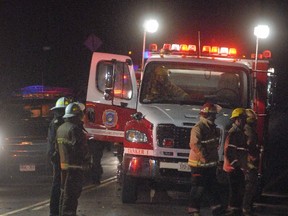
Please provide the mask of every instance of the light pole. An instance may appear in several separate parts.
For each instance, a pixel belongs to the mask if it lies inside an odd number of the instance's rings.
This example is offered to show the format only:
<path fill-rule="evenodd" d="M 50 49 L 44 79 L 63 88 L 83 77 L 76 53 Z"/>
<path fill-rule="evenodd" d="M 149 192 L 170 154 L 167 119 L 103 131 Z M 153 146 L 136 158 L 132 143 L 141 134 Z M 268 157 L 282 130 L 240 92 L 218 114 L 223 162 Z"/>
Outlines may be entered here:
<path fill-rule="evenodd" d="M 143 26 L 144 28 L 143 43 L 142 56 L 141 69 L 143 72 L 144 66 L 144 58 L 145 52 L 146 36 L 146 32 L 153 33 L 157 31 L 159 25 L 157 21 L 152 19 L 150 20 L 145 21 Z"/>
<path fill-rule="evenodd" d="M 253 69 L 257 70 L 257 66 L 258 54 L 258 48 L 259 38 L 264 39 L 268 37 L 269 33 L 269 27 L 266 25 L 259 25 L 254 28 L 254 34 L 256 37 L 256 45 L 255 62 L 255 68 Z"/>

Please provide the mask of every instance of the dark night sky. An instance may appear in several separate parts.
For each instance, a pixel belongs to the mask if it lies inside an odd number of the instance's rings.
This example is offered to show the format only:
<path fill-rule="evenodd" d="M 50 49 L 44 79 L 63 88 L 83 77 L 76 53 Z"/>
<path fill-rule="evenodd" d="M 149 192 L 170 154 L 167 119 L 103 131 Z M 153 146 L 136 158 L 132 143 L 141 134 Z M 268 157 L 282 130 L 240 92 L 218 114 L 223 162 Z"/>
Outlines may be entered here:
<path fill-rule="evenodd" d="M 94 34 L 102 40 L 103 44 L 97 51 L 102 52 L 110 52 L 127 55 L 129 50 L 133 51 L 132 58 L 135 64 L 140 63 L 143 38 L 143 30 L 142 26 L 145 19 L 153 17 L 159 21 L 159 28 L 156 33 L 147 35 L 147 44 L 154 42 L 161 44 L 166 42 L 197 43 L 197 32 L 201 31 L 201 43 L 214 43 L 221 45 L 237 47 L 241 52 L 246 53 L 254 52 L 256 39 L 252 32 L 255 26 L 262 23 L 270 25 L 270 37 L 260 41 L 259 50 L 270 49 L 273 55 L 273 59 L 278 70 L 279 82 L 279 92 L 288 92 L 284 81 L 288 79 L 287 63 L 286 59 L 288 46 L 288 21 L 287 17 L 288 1 L 284 0 L 213 0 L 125 0 L 121 1 L 111 0 L 96 0 L 92 1 L 80 0 L 0 0 L 0 60 L 1 92 L 29 85 L 41 84 L 43 75 L 44 84 L 52 86 L 63 86 L 79 89 L 87 84 L 87 79 L 90 63 L 91 51 L 83 44 L 90 34 Z M 280 99 L 286 98 L 287 94 L 279 94 Z M 46 52 L 45 47 L 51 48 Z"/>

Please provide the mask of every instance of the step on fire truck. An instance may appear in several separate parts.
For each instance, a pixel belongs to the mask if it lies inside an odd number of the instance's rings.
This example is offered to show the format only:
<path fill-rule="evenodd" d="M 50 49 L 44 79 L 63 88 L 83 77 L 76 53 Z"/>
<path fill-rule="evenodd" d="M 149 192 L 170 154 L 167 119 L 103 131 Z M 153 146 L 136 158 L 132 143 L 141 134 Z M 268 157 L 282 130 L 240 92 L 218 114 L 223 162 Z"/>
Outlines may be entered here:
<path fill-rule="evenodd" d="M 221 131 L 221 136 L 219 152 L 220 161 L 223 161 L 223 149 L 225 137 L 231 124 L 230 118 L 232 110 L 237 107 L 252 108 L 258 114 L 258 124 L 259 144 L 262 150 L 267 139 L 267 134 L 269 115 L 269 109 L 273 92 L 273 86 L 272 79 L 274 72 L 268 63 L 272 53 L 267 50 L 258 55 L 258 62 L 255 56 L 251 59 L 239 58 L 235 48 L 203 46 L 200 53 L 195 45 L 173 44 L 165 44 L 159 51 L 156 44 L 151 44 L 150 48 L 151 54 L 146 62 L 139 89 L 138 89 L 134 70 L 130 57 L 103 53 L 93 53 L 88 86 L 85 122 L 85 127 L 88 132 L 88 139 L 96 145 L 102 142 L 112 142 L 124 147 L 121 168 L 122 203 L 134 203 L 137 199 L 137 187 L 147 181 L 152 187 L 164 186 L 170 191 L 182 185 L 189 184 L 190 180 L 190 168 L 187 164 L 189 152 L 190 129 L 198 122 L 200 107 L 207 102 L 212 102 L 222 107 L 221 111 L 217 116 L 216 123 Z"/>

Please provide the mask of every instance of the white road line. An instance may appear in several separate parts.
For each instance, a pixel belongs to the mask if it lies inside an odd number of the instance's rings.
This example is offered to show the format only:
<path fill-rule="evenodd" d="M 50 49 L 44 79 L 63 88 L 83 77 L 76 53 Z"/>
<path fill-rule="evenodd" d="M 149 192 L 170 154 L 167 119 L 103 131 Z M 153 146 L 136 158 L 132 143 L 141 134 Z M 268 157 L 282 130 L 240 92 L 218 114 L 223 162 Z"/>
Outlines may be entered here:
<path fill-rule="evenodd" d="M 46 200 L 41 202 L 25 207 L 24 207 L 20 209 L 19 209 L 9 212 L 2 214 L 0 216 L 6 216 L 21 212 L 38 206 L 45 204 L 44 205 L 48 202 L 50 201 L 48 200 Z"/>
<path fill-rule="evenodd" d="M 49 206 L 49 203 L 45 203 L 47 204 L 44 204 L 38 207 L 32 209 L 32 211 L 36 211 L 47 207 Z"/>
<path fill-rule="evenodd" d="M 38 210 L 49 206 L 50 199 L 47 200 L 31 205 L 18 209 L 2 214 L 0 216 L 6 216 L 14 214 L 30 209 L 35 210 L 33 211 Z M 113 177 L 103 180 L 100 185 L 90 185 L 83 187 L 83 189 L 82 193 L 85 193 L 97 189 L 95 188 L 100 188 L 105 186 L 115 181 L 116 181 L 116 176 L 113 176 Z"/>

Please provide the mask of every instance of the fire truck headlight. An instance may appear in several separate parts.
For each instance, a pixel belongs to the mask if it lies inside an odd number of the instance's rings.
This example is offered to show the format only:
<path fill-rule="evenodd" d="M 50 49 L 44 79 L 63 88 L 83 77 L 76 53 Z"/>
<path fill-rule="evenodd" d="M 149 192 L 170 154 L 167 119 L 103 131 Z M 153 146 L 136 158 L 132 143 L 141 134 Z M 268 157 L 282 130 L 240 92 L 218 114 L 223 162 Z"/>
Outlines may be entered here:
<path fill-rule="evenodd" d="M 126 140 L 130 141 L 128 142 L 133 142 L 146 143 L 148 141 L 147 136 L 146 134 L 140 131 L 136 130 L 130 130 L 126 131 L 126 137 L 125 135 Z"/>

